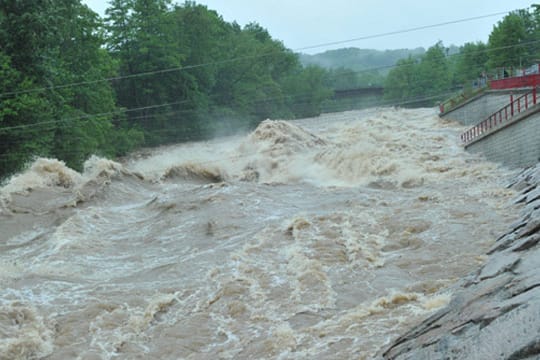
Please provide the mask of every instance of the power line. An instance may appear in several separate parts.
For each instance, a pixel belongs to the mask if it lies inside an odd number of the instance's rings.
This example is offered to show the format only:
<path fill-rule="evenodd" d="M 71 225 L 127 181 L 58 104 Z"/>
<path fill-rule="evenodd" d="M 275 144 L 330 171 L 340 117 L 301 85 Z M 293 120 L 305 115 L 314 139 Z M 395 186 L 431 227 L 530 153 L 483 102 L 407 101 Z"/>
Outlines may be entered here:
<path fill-rule="evenodd" d="M 439 96 L 445 95 L 443 94 L 431 96 L 411 99 L 407 99 L 397 102 L 383 102 L 379 104 L 374 104 L 380 107 L 384 107 L 405 105 L 413 103 L 417 103 L 421 101 L 425 101 L 437 98 Z M 28 159 L 33 158 L 46 156 L 55 156 L 53 155 L 46 155 L 32 154 L 20 152 L 11 152 L 7 154 L 0 154 L 0 162 L 10 162 L 9 158 L 13 156 L 22 155 L 28 158 Z M 97 152 L 86 151 L 82 149 L 76 149 L 78 150 L 63 151 L 61 155 L 75 155 L 79 154 L 100 155 L 95 153 Z M 199 163 L 204 164 L 217 162 L 221 162 L 225 159 L 218 160 L 211 160 Z M 158 133 L 160 132 L 173 130 L 175 129 L 166 129 L 162 130 L 156 130 L 150 133 Z M 239 159 L 244 158 L 250 155 L 235 155 L 234 158 Z M 302 120 L 300 119 L 293 119 L 287 121 Z"/>
<path fill-rule="evenodd" d="M 305 50 L 336 45 L 339 45 L 352 42 L 377 38 L 407 33 L 422 30 L 439 27 L 466 22 L 488 18 L 503 15 L 508 13 L 511 11 L 504 11 L 506 12 L 501 12 L 467 18 L 440 23 L 422 26 L 400 30 L 364 36 L 346 40 L 332 42 L 299 48 L 293 50 L 298 51 Z"/>
<path fill-rule="evenodd" d="M 150 71 L 100 79 L 57 85 L 53 85 L 45 87 L 23 90 L 1 93 L 0 98 L 8 96 L 38 92 L 56 89 L 61 89 L 78 86 L 89 85 L 100 83 L 147 76 L 187 70 L 197 68 L 230 63 L 243 60 L 271 56 L 275 52 L 268 52 L 263 54 L 245 56 L 211 62 Z M 509 13 L 509 11 L 472 17 L 439 23 L 395 31 L 371 35 L 333 42 L 314 45 L 291 50 L 297 52 L 299 51 L 335 45 L 388 36 L 412 32 L 421 30 L 477 20 L 501 15 Z"/>
<path fill-rule="evenodd" d="M 363 104 L 368 107 L 375 106 L 399 106 L 423 102 L 449 96 L 455 93 L 454 89 L 446 89 L 439 93 L 425 96 L 420 96 L 398 100 L 374 101 Z M 170 111 L 164 114 L 160 113 L 146 116 L 147 119 L 167 115 L 196 113 L 200 111 L 196 109 L 183 109 L 185 110 Z M 151 134 L 163 132 L 173 132 L 176 130 L 183 130 L 179 127 L 172 127 L 165 129 L 161 129 L 147 130 L 146 133 Z M 126 110 L 122 111 L 137 111 L 150 108 L 158 108 L 167 106 L 176 103 L 168 103 L 166 104 L 156 105 Z M 52 123 L 73 120 L 84 119 L 84 117 L 77 117 L 69 119 L 65 119 L 57 121 L 43 122 L 39 124 L 48 125 Z M 261 99 L 254 99 L 248 103 L 254 103 L 260 101 L 266 101 L 279 98 L 265 98 Z M 21 140 L 11 141 L 10 144 L 24 143 L 26 140 L 20 139 Z M 295 95 L 298 97 L 305 97 L 310 94 L 304 93 L 300 93 Z M 308 101 L 296 101 L 296 106 L 309 102 L 309 98 Z M 7 154 L 0 155 L 0 157 L 7 157 L 11 154 L 17 154 L 17 152 L 11 152 Z M 337 105 L 332 108 L 336 109 L 340 106 Z M 36 124 L 28 124 L 27 127 L 29 127 Z M 104 113 L 99 116 L 113 113 Z M 0 128 L 0 131 L 4 129 L 7 128 Z"/>
<path fill-rule="evenodd" d="M 90 114 L 74 117 L 57 120 L 53 120 L 13 126 L 3 127 L 0 128 L 0 132 L 2 131 L 13 130 L 32 127 L 35 126 L 45 125 L 77 120 L 87 120 L 99 117 L 106 116 L 114 115 L 122 113 L 138 111 L 159 108 L 167 106 L 176 105 L 188 102 L 188 100 L 184 100 L 176 102 L 166 103 L 141 107 L 128 109 L 121 109 L 110 112 L 107 112 L 95 114 Z"/>
<path fill-rule="evenodd" d="M 64 88 L 89 84 L 94 84 L 99 82 L 124 79 L 147 76 L 154 74 L 164 73 L 200 67 L 252 58 L 256 58 L 270 55 L 271 53 L 266 54 L 240 57 L 216 62 L 187 66 L 180 68 L 165 69 L 142 73 L 134 74 L 118 77 L 91 81 L 87 82 L 67 84 L 49 87 L 52 88 Z M 187 99 L 181 102 L 167 103 L 129 109 L 121 109 L 111 112 L 95 114 L 88 114 L 76 117 L 30 124 L 21 125 L 10 127 L 0 128 L 0 131 L 13 129 L 26 128 L 34 126 L 52 124 L 67 121 L 86 119 L 86 120 L 99 117 L 149 109 L 159 108 L 187 102 Z M 398 106 L 421 101 L 425 101 L 440 97 L 444 94 L 435 95 L 435 96 L 420 98 L 394 103 L 389 103 L 389 105 Z M 530 42 L 496 48 L 490 48 L 479 51 L 477 53 L 493 51 L 500 49 L 510 48 L 540 42 L 540 40 Z M 408 66 L 409 64 L 391 65 L 356 71 L 358 73 L 402 66 Z M 251 102 L 266 101 L 270 101 L 275 98 L 268 98 L 255 99 Z M 195 112 L 198 110 L 182 110 L 172 113 L 184 113 Z M 419 30 L 426 27 L 420 27 L 402 31 L 406 32 Z M 374 36 L 387 36 L 398 32 L 373 35 Z M 443 26 L 449 23 L 438 24 L 426 26 L 427 27 Z M 354 39 L 343 41 L 344 42 L 361 40 L 365 38 L 372 38 L 368 37 Z M 479 17 L 460 20 L 463 21 L 470 21 Z M 466 54 L 457 53 L 449 56 L 458 56 Z M 304 96 L 304 94 L 299 93 L 294 95 L 296 97 Z M 163 114 L 156 114 L 158 115 L 146 117 L 151 118 L 157 116 L 163 116 Z M 484 17 L 495 16 L 495 14 L 482 16 Z M 170 131 L 175 129 L 166 129 L 163 131 Z M 461 22 L 458 20 L 450 23 Z M 323 44 L 319 46 L 325 46 L 328 44 Z M 310 93 L 305 93 L 306 97 Z M 0 94 L 1 97 L 6 94 Z M 33 89 L 39 91 L 40 89 Z"/>
<path fill-rule="evenodd" d="M 448 96 L 454 93 L 451 89 L 447 89 L 440 93 L 428 96 L 424 96 L 418 97 L 408 98 L 397 101 L 392 100 L 382 101 L 375 101 L 364 103 L 365 107 L 380 106 L 398 106 L 422 102 L 439 98 L 442 96 Z M 172 127 L 165 129 L 159 129 L 149 130 L 145 133 L 150 134 L 165 132 L 174 132 L 178 130 L 186 130 L 179 127 Z M 168 112 L 167 114 L 171 115 L 183 113 L 194 113 L 199 111 L 197 110 L 178 110 L 180 111 Z M 8 157 L 18 153 L 16 152 L 11 152 L 7 154 L 0 155 L 0 157 Z M 19 140 L 11 141 L 10 144 L 24 143 L 26 140 Z M 333 106 L 326 107 L 326 110 L 333 108 L 334 111 L 338 109 L 340 105 L 338 105 L 331 107 Z M 161 116 L 164 114 L 157 114 L 148 116 L 149 119 L 154 117 Z M 298 105 L 305 103 L 310 101 L 303 101 L 297 102 L 297 106 Z M 68 151 L 63 153 L 69 153 Z"/>
<path fill-rule="evenodd" d="M 120 76 L 106 78 L 58 85 L 53 85 L 46 87 L 37 88 L 17 91 L 7 92 L 0 94 L 0 98 L 8 96 L 38 92 L 49 90 L 53 90 L 79 86 L 96 84 L 104 82 L 110 82 L 120 80 L 142 77 L 153 75 L 187 70 L 214 65 L 218 65 L 243 60 L 268 56 L 274 53 L 265 53 L 267 54 L 246 56 L 212 62 L 193 65 L 189 65 L 165 69 L 156 70 Z"/>
<path fill-rule="evenodd" d="M 540 40 L 530 40 L 532 41 L 523 42 L 516 44 L 501 46 L 492 48 L 488 47 L 484 49 L 466 53 L 461 52 L 453 54 L 447 55 L 446 58 L 457 58 L 466 56 L 492 52 L 494 51 L 505 50 L 519 47 L 528 45 L 539 44 Z M 396 64 L 398 63 L 390 65 L 385 65 L 358 70 L 352 70 L 344 72 L 337 74 L 337 76 L 343 76 L 362 73 L 368 72 L 372 72 L 389 69 L 410 66 L 417 64 Z M 333 69 L 328 70 L 335 70 L 335 68 L 331 68 Z M 331 89 L 334 90 L 339 90 L 337 89 Z"/>
<path fill-rule="evenodd" d="M 110 112 L 107 112 L 95 114 L 87 114 L 75 117 L 40 122 L 13 126 L 1 127 L 0 132 L 5 131 L 32 127 L 59 123 L 67 121 L 82 120 L 88 120 L 99 117 L 144 110 L 159 108 L 168 106 L 177 105 L 188 102 L 188 100 L 178 101 L 180 102 L 165 103 L 129 109 L 121 109 Z M 406 66 L 410 66 L 413 64 L 394 64 L 353 71 L 354 70 L 338 74 L 338 76 L 344 76 L 356 74 Z M 480 53 L 508 49 L 533 44 L 540 43 L 540 39 L 532 41 L 511 45 L 494 48 L 488 48 L 470 53 L 468 54 L 478 54 Z M 268 98 L 256 99 L 250 102 L 278 100 L 282 98 L 280 97 Z M 301 93 L 293 94 L 293 97 L 309 96 L 311 93 Z M 464 53 L 457 53 L 447 56 L 450 57 L 456 57 L 468 55 Z M 196 112 L 196 110 L 181 110 L 174 113 L 187 113 Z M 337 89 L 330 89 L 334 91 Z"/>
<path fill-rule="evenodd" d="M 115 115 L 124 113 L 133 112 L 152 109 L 156 109 L 174 105 L 177 105 L 189 102 L 187 99 L 182 101 L 174 102 L 127 109 L 119 109 L 114 111 L 95 114 L 87 114 L 79 116 L 54 120 L 45 121 L 28 124 L 0 127 L 0 133 L 7 131 L 22 129 L 26 129 L 41 126 L 51 125 L 66 122 L 80 120 L 91 120 L 99 117 Z M 131 120 L 138 118 L 148 119 L 166 115 L 197 113 L 201 110 L 195 109 L 183 109 L 185 110 L 180 110 L 169 112 L 165 114 L 146 115 L 133 118 Z M 277 96 L 275 97 L 266 97 L 258 99 L 252 99 L 246 103 L 251 104 L 261 102 L 279 100 L 284 100 L 285 96 Z M 299 93 L 288 95 L 298 104 L 303 102 L 297 101 L 303 98 L 308 98 L 311 94 L 311 92 Z"/>

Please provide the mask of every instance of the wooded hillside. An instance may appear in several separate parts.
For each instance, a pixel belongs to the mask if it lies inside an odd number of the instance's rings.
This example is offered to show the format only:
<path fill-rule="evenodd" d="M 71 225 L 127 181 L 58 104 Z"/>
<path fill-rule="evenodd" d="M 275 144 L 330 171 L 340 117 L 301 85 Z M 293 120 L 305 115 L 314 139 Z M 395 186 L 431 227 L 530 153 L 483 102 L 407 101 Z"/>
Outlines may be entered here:
<path fill-rule="evenodd" d="M 503 66 L 525 65 L 540 58 L 540 10 L 512 12 L 495 26 L 488 43 L 469 43 L 460 48 L 458 53 L 439 42 L 423 53 L 423 49 L 378 51 L 353 48 L 330 51 L 317 55 L 300 55 L 287 48 L 258 23 L 251 23 L 245 26 L 227 22 L 216 12 L 190 1 L 175 6 L 170 0 L 112 0 L 103 19 L 78 0 L 3 0 L 0 4 L 0 179 L 18 171 L 35 156 L 53 157 L 65 161 L 70 167 L 81 169 L 83 162 L 92 154 L 113 157 L 125 154 L 134 148 L 207 138 L 251 128 L 266 118 L 298 118 L 318 115 L 323 108 L 327 111 L 341 111 L 344 104 L 331 101 L 335 90 L 385 85 L 385 101 L 381 103 L 348 101 L 346 107 L 377 105 L 414 105 L 432 106 L 484 71 Z"/>

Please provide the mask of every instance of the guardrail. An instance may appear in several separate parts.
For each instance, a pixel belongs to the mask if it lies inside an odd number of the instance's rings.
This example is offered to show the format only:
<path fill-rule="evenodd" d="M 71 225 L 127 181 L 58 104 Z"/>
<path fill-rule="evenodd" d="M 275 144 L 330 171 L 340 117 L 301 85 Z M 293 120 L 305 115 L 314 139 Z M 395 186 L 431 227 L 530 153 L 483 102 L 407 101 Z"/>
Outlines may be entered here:
<path fill-rule="evenodd" d="M 532 91 L 521 96 L 516 99 L 513 99 L 513 95 L 511 95 L 510 103 L 470 129 L 461 134 L 461 139 L 464 144 L 469 144 L 477 138 L 506 122 L 516 115 L 529 109 L 537 104 L 537 89 L 535 86 Z"/>
<path fill-rule="evenodd" d="M 516 88 L 535 87 L 540 84 L 540 74 L 531 74 L 527 75 L 523 75 L 512 77 L 495 80 L 490 81 L 490 88 L 494 90 L 499 90 Z"/>

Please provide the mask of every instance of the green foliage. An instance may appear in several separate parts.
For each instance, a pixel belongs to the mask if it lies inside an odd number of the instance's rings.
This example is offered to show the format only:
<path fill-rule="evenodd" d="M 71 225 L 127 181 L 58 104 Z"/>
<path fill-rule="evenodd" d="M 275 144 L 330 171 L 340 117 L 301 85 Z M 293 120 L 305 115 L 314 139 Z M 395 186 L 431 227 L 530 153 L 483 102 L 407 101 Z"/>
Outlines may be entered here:
<path fill-rule="evenodd" d="M 233 28 L 230 38 L 231 43 L 229 49 L 225 49 L 224 63 L 219 67 L 218 74 L 220 81 L 213 90 L 212 97 L 219 106 L 227 106 L 242 114 L 246 115 L 250 122 L 271 117 L 278 117 L 286 115 L 290 111 L 286 107 L 285 98 L 281 84 L 285 76 L 295 69 L 298 64 L 296 56 L 284 47 L 282 43 L 272 39 L 266 30 L 257 24 L 248 24 L 241 30 Z"/>
<path fill-rule="evenodd" d="M 488 63 L 491 68 L 502 67 L 518 67 L 527 66 L 537 61 L 540 57 L 540 44 L 538 41 L 540 38 L 540 7 L 537 5 L 533 5 L 533 11 L 529 11 L 525 9 L 515 11 L 507 15 L 494 27 L 489 39 L 488 45 L 490 50 Z"/>
<path fill-rule="evenodd" d="M 113 125 L 114 115 L 117 110 L 114 93 L 109 83 L 102 80 L 115 75 L 115 64 L 103 48 L 104 36 L 101 20 L 97 15 L 77 0 L 53 0 L 27 1 L 7 0 L 0 3 L 0 37 L 2 75 L 0 79 L 0 91 L 3 95 L 0 105 L 0 136 L 2 145 L 0 149 L 0 178 L 16 171 L 33 156 L 54 156 L 66 161 L 72 168 L 81 169 L 84 161 L 91 153 L 113 156 L 127 150 L 117 148 L 112 140 L 127 132 Z M 67 87 L 63 84 L 82 84 Z"/>
<path fill-rule="evenodd" d="M 540 43 L 536 41 L 540 40 L 540 4 L 533 4 L 532 6 L 533 10 L 530 18 L 531 20 L 530 26 L 528 27 L 527 34 L 529 44 L 527 45 L 528 51 L 534 62 L 540 59 Z"/>
<path fill-rule="evenodd" d="M 53 122 L 53 113 L 48 105 L 47 99 L 40 94 L 25 91 L 31 89 L 36 86 L 32 81 L 26 78 L 17 70 L 13 66 L 10 58 L 0 51 L 0 93 L 20 92 L 19 94 L 1 99 L 0 104 L 0 176 L 10 174 L 18 170 L 34 155 L 48 155 L 54 140 L 54 129 L 49 126 L 39 128 L 27 126 L 42 122 L 47 124 Z"/>
<path fill-rule="evenodd" d="M 446 96 L 445 92 L 448 92 L 451 88 L 451 81 L 449 67 L 444 48 L 441 42 L 429 48 L 425 55 L 421 59 L 418 69 L 418 80 L 415 89 L 415 94 L 418 98 L 425 97 L 426 104 L 434 104 Z"/>
<path fill-rule="evenodd" d="M 399 61 L 397 65 L 389 74 L 385 83 L 385 98 L 393 102 L 407 106 L 431 106 L 445 98 L 452 87 L 451 82 L 450 65 L 447 59 L 446 50 L 440 42 L 429 48 L 419 61 L 417 61 L 411 57 L 407 59 Z"/>
<path fill-rule="evenodd" d="M 290 109 L 293 109 L 294 116 L 298 118 L 316 116 L 320 114 L 322 109 L 322 104 L 333 95 L 333 91 L 329 87 L 325 85 L 326 72 L 321 68 L 316 66 L 309 66 L 305 68 L 298 67 L 296 71 L 288 76 L 284 81 L 284 88 L 287 95 L 286 101 Z"/>
<path fill-rule="evenodd" d="M 108 49 L 119 65 L 120 76 L 129 76 L 114 83 L 119 105 L 132 110 L 127 114 L 127 121 L 130 125 L 139 127 L 145 132 L 145 144 L 150 145 L 209 137 L 217 133 L 232 132 L 236 129 L 253 127 L 258 121 L 270 117 L 288 117 L 297 116 L 294 107 L 299 106 L 292 93 L 291 79 L 297 76 L 299 80 L 304 71 L 296 55 L 272 38 L 266 29 L 255 23 L 249 24 L 242 28 L 234 23 L 227 23 L 215 12 L 202 5 L 186 2 L 180 6 L 169 7 L 169 2 L 151 2 L 139 0 L 114 0 L 107 12 L 106 22 L 110 38 Z M 322 101 L 316 87 L 310 89 L 315 102 Z M 319 75 L 308 70 L 305 74 L 313 74 L 318 82 Z M 141 77 L 128 77 L 134 73 L 143 73 Z"/>
<path fill-rule="evenodd" d="M 327 85 L 333 89 L 340 90 L 352 89 L 364 87 L 377 86 L 382 86 L 385 78 L 379 71 L 356 71 L 342 67 L 342 68 L 331 69 L 327 71 L 326 81 Z"/>
<path fill-rule="evenodd" d="M 524 11 L 513 12 L 508 15 L 494 27 L 492 32 L 489 37 L 489 46 L 490 50 L 489 57 L 489 64 L 490 68 L 503 67 L 520 66 L 523 62 L 527 61 L 529 56 L 527 46 L 523 44 L 528 39 L 527 32 L 528 12 Z"/>
<path fill-rule="evenodd" d="M 78 0 L 2 0 L 0 8 L 0 178 L 17 171 L 34 156 L 53 156 L 65 161 L 73 168 L 80 169 L 85 159 L 92 154 L 107 156 L 124 155 L 135 147 L 206 138 L 253 127 L 262 119 L 316 116 L 322 111 L 340 111 L 334 106 L 359 107 L 358 99 L 333 99 L 333 91 L 385 85 L 385 99 L 392 104 L 408 106 L 432 106 L 457 86 L 469 83 L 482 72 L 498 66 L 528 65 L 540 56 L 540 9 L 514 11 L 495 26 L 488 43 L 469 43 L 458 49 L 437 44 L 428 49 L 375 51 L 349 48 L 329 51 L 316 55 L 294 54 L 256 22 L 242 26 L 224 21 L 218 13 L 192 1 L 174 6 L 171 0 L 111 0 L 104 20 Z M 364 106 L 377 99 L 369 98 Z"/>
<path fill-rule="evenodd" d="M 406 59 L 399 60 L 395 68 L 391 70 L 385 82 L 385 99 L 397 103 L 405 103 L 411 99 L 416 95 L 417 80 L 419 72 L 419 67 L 417 61 L 410 56 Z"/>
<path fill-rule="evenodd" d="M 463 91 L 447 101 L 447 105 L 457 105 L 482 90 L 472 85 L 482 86 L 479 77 L 485 76 L 502 76 L 502 69 L 506 69 L 506 73 L 513 75 L 511 70 L 527 67 L 537 62 L 540 58 L 540 19 L 540 9 L 539 5 L 532 5 L 533 11 L 525 9 L 514 11 L 506 16 L 494 26 L 487 45 L 482 43 L 467 43 L 460 50 L 451 72 L 453 75 L 452 84 L 463 86 Z M 484 77 L 482 81 L 487 79 Z"/>
<path fill-rule="evenodd" d="M 462 46 L 460 50 L 460 54 L 457 58 L 456 64 L 454 82 L 458 84 L 464 84 L 479 77 L 487 71 L 488 54 L 487 47 L 484 43 L 478 42 L 476 43 L 467 43 Z"/>

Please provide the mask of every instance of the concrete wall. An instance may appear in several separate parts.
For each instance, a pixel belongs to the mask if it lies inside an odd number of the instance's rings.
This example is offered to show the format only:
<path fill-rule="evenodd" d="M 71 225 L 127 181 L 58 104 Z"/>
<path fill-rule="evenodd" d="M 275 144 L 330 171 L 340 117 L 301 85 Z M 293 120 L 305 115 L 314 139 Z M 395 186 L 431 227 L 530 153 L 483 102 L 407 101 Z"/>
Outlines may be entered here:
<path fill-rule="evenodd" d="M 491 133 L 468 145 L 466 149 L 474 153 L 482 153 L 488 160 L 501 163 L 508 167 L 513 168 L 532 166 L 536 164 L 540 161 L 540 104 L 534 108 L 516 117 L 508 126 L 502 127 Z"/>
<path fill-rule="evenodd" d="M 513 90 L 512 92 L 507 90 L 490 90 L 479 96 L 471 99 L 458 107 L 441 115 L 442 118 L 457 121 L 465 125 L 474 125 L 484 120 L 497 111 L 510 103 L 510 94 L 514 93 L 514 99 L 531 90 Z"/>

